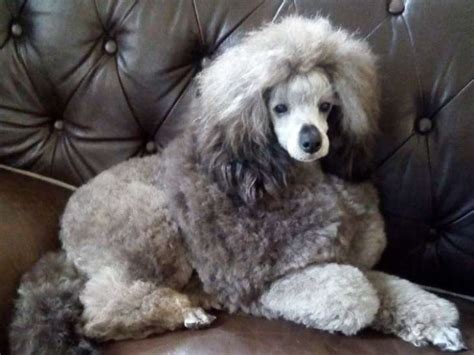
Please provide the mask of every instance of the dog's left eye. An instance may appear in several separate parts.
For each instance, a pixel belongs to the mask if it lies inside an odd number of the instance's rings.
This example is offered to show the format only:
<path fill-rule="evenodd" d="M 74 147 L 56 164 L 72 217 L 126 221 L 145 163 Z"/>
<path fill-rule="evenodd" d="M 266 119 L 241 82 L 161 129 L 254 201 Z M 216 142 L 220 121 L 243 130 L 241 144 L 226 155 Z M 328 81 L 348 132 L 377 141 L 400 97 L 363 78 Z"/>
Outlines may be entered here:
<path fill-rule="evenodd" d="M 331 108 L 331 104 L 327 102 L 324 102 L 319 105 L 319 110 L 324 113 L 329 112 Z"/>
<path fill-rule="evenodd" d="M 279 104 L 274 107 L 274 111 L 279 114 L 280 114 L 284 113 L 288 111 L 288 107 L 284 104 Z"/>

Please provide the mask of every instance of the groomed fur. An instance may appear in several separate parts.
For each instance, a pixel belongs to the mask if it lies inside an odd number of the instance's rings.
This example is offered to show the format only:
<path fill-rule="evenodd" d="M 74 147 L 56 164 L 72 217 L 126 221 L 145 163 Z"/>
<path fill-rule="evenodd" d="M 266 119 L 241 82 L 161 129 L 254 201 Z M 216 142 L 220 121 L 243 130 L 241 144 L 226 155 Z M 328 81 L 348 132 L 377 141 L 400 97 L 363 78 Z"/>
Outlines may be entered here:
<path fill-rule="evenodd" d="M 263 196 L 256 205 L 235 204 L 207 174 L 202 174 L 202 168 L 196 153 L 196 139 L 191 135 L 186 135 L 169 146 L 164 162 L 168 166 L 163 176 L 164 188 L 169 197 L 171 212 L 183 232 L 183 239 L 190 253 L 190 259 L 204 286 L 204 290 L 225 305 L 226 309 L 230 311 L 249 308 L 268 284 L 280 277 L 313 263 L 332 262 L 343 262 L 355 234 L 367 219 L 369 227 L 375 224 L 373 242 L 382 237 L 383 222 L 378 214 L 368 215 L 367 206 L 354 202 L 361 198 L 370 206 L 377 205 L 377 196 L 372 186 L 367 184 L 356 187 L 344 186 L 342 195 L 338 190 L 339 181 L 322 173 L 318 162 L 300 164 L 294 167 L 286 189 L 280 192 L 280 198 L 276 200 L 270 196 Z"/>
<path fill-rule="evenodd" d="M 61 241 L 68 257 L 80 274 L 60 257 L 57 269 L 47 270 L 46 266 L 56 263 L 47 256 L 31 275 L 44 278 L 43 283 L 23 281 L 16 318 L 12 332 L 13 345 L 32 340 L 31 351 L 45 349 L 57 339 L 54 323 L 34 322 L 23 336 L 18 330 L 26 329 L 26 321 L 44 318 L 43 308 L 29 308 L 24 305 L 59 300 L 47 308 L 61 331 L 79 317 L 78 295 L 84 309 L 77 323 L 78 332 L 100 341 L 142 337 L 183 327 L 197 328 L 209 325 L 214 318 L 205 311 L 217 307 L 233 312 L 237 310 L 270 318 L 284 318 L 316 328 L 352 334 L 369 325 L 396 334 L 417 345 L 431 343 L 453 350 L 461 350 L 464 345 L 455 325 L 458 315 L 455 307 L 407 282 L 382 273 L 373 274 L 369 271 L 379 259 L 385 245 L 384 226 L 375 189 L 370 183 L 353 184 L 324 173 L 318 160 L 304 163 L 290 159 L 289 155 L 277 142 L 265 102 L 265 93 L 289 78 L 314 71 L 326 75 L 338 97 L 335 122 L 329 123 L 331 151 L 322 163 L 338 175 L 352 178 L 359 165 L 364 171 L 372 151 L 378 110 L 378 91 L 374 58 L 367 44 L 354 38 L 344 31 L 334 29 L 326 19 L 291 17 L 251 33 L 239 44 L 223 53 L 198 76 L 199 93 L 190 112 L 197 121 L 165 149 L 160 156 L 129 160 L 101 174 L 78 190 L 69 201 L 61 223 Z M 64 332 L 73 340 L 70 344 L 82 344 L 74 332 Z M 72 303 L 61 303 L 63 293 L 70 292 Z M 423 315 L 433 311 L 433 304 L 437 307 L 435 317 Z M 64 311 L 70 309 L 71 318 L 64 317 Z M 308 90 L 314 90 L 308 78 Z"/>

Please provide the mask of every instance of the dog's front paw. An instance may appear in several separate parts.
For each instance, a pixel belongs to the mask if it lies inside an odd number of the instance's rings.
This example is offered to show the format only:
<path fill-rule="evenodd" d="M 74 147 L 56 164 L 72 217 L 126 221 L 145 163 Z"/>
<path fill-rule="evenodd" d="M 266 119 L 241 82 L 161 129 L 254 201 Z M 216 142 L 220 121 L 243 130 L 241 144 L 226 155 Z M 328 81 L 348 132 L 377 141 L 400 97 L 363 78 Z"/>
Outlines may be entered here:
<path fill-rule="evenodd" d="M 467 347 L 464 342 L 461 333 L 458 328 L 447 326 L 430 326 L 420 325 L 415 327 L 407 328 L 399 334 L 401 338 L 408 342 L 409 342 L 418 347 L 431 344 L 438 347 L 444 351 L 454 351 L 452 352 L 467 350 Z"/>
<path fill-rule="evenodd" d="M 204 328 L 210 325 L 216 318 L 216 317 L 207 313 L 201 308 L 191 308 L 185 313 L 184 320 L 184 326 L 189 329 L 199 329 Z"/>
<path fill-rule="evenodd" d="M 430 337 L 431 343 L 436 346 L 445 351 L 460 351 L 468 349 L 464 341 L 460 330 L 454 327 L 448 327 L 446 328 L 434 328 Z"/>

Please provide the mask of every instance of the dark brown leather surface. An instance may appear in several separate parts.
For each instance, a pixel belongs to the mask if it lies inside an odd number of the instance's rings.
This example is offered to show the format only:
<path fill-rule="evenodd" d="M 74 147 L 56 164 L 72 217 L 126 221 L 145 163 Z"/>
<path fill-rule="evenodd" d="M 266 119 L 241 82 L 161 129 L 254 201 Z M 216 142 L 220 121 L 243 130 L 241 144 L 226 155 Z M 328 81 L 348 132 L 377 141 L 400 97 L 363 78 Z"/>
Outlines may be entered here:
<path fill-rule="evenodd" d="M 0 168 L 0 354 L 6 354 L 6 329 L 11 313 L 13 300 L 21 275 L 32 266 L 35 261 L 44 253 L 59 246 L 57 240 L 59 217 L 72 191 L 30 177 L 6 171 Z"/>
<path fill-rule="evenodd" d="M 294 355 L 315 354 L 320 355 L 339 354 L 378 355 L 441 354 L 441 352 L 429 347 L 421 348 L 414 347 L 396 338 L 373 331 L 364 331 L 359 335 L 351 337 L 331 334 L 306 328 L 285 321 L 271 321 L 243 316 L 231 316 L 219 313 L 215 323 L 210 329 L 193 331 L 179 331 L 143 340 L 112 343 L 103 347 L 106 355 L 140 355 L 173 354 L 186 355 L 269 354 Z M 474 349 L 474 303 L 457 299 L 456 302 L 462 313 L 462 328 L 466 336 L 466 341 L 470 348 Z"/>

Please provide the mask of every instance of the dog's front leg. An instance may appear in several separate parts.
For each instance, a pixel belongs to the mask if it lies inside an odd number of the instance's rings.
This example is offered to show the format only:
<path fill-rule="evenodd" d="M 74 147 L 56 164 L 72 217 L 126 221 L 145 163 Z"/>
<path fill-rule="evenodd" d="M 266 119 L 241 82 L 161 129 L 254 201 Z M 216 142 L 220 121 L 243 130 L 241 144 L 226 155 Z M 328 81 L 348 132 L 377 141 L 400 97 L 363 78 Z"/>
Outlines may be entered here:
<path fill-rule="evenodd" d="M 202 298 L 196 294 L 191 297 L 168 287 L 163 287 L 150 282 L 132 278 L 117 268 L 108 267 L 96 272 L 86 283 L 85 287 L 80 296 L 84 309 L 82 316 L 83 325 L 82 332 L 88 337 L 101 341 L 145 338 L 152 334 L 157 334 L 184 327 L 194 329 L 206 327 L 214 321 L 215 317 L 207 313 L 200 306 L 204 306 Z"/>
<path fill-rule="evenodd" d="M 437 346 L 444 350 L 455 351 L 466 349 L 460 332 L 457 327 L 459 315 L 455 305 L 450 302 L 424 290 L 420 287 L 406 280 L 380 272 L 368 271 L 366 275 L 376 289 L 381 301 L 380 309 L 376 316 L 373 327 L 386 333 L 391 333 L 417 346 L 432 344 Z"/>
<path fill-rule="evenodd" d="M 348 265 L 330 264 L 312 266 L 284 277 L 273 283 L 260 299 L 260 305 L 262 314 L 269 318 L 281 318 L 315 328 L 332 332 L 341 332 L 347 335 L 352 335 L 372 323 L 379 307 L 379 301 L 375 290 L 363 274 L 356 268 Z"/>

